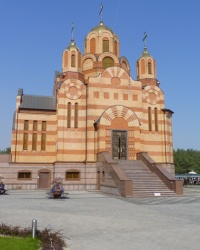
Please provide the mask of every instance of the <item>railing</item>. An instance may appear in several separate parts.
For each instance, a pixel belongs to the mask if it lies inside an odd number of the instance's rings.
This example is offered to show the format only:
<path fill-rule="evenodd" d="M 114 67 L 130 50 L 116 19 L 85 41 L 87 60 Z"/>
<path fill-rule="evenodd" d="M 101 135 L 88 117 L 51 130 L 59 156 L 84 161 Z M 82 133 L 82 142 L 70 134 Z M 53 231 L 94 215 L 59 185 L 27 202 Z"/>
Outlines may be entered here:
<path fill-rule="evenodd" d="M 146 152 L 139 152 L 141 153 L 137 153 L 137 160 L 141 160 L 150 170 L 150 171 L 155 173 L 165 184 L 168 188 L 176 193 L 176 194 L 181 195 L 183 194 L 183 184 L 182 180 L 178 180 L 167 171 L 161 164 L 155 163 L 156 162 L 152 160 Z"/>
<path fill-rule="evenodd" d="M 132 181 L 128 179 L 118 165 L 119 164 L 115 161 L 113 161 L 109 154 L 106 152 L 102 152 L 98 154 L 98 161 L 100 161 L 102 165 L 102 168 L 105 169 L 106 173 L 111 176 L 111 178 L 115 185 L 115 187 L 118 191 L 121 196 L 126 197 L 132 197 Z M 108 187 L 108 189 L 111 185 L 111 180 L 107 179 L 108 180 L 103 183 L 100 183 L 100 186 Z"/>

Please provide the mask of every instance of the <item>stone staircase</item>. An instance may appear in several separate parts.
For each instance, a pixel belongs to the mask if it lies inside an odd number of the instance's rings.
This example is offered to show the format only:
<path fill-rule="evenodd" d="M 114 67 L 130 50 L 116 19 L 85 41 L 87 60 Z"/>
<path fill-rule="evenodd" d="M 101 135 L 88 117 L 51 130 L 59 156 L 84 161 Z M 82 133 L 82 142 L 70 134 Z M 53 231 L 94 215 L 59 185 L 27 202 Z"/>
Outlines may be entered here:
<path fill-rule="evenodd" d="M 157 175 L 149 170 L 149 169 L 142 161 L 138 160 L 118 160 L 118 165 L 127 177 L 127 178 L 132 180 L 133 184 L 133 197 L 141 197 L 162 196 L 176 196 L 176 193 L 168 189 L 168 188 Z"/>

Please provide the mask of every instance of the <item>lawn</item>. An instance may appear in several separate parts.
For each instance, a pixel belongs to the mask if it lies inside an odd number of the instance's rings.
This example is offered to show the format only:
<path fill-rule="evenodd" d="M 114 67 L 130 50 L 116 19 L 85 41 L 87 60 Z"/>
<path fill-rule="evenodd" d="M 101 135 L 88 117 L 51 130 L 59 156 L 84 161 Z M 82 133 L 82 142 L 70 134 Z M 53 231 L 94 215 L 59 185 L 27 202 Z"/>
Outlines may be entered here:
<path fill-rule="evenodd" d="M 39 239 L 33 239 L 30 237 L 20 238 L 22 237 L 7 237 L 1 236 L 0 239 L 0 249 L 3 250 L 38 250 L 39 248 Z"/>

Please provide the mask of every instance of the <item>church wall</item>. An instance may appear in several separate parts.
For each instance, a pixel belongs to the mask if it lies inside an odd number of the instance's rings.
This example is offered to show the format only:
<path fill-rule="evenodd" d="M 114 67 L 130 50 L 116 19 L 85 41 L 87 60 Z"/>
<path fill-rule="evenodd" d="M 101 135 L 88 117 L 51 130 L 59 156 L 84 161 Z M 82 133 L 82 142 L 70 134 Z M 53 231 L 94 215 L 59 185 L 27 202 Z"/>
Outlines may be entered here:
<path fill-rule="evenodd" d="M 86 88 L 82 81 L 75 79 L 67 80 L 62 83 L 61 87 L 58 92 L 57 117 L 58 128 L 57 133 L 57 150 L 56 155 L 57 153 L 56 161 L 84 161 L 86 158 L 86 148 L 85 144 L 86 140 Z M 78 121 L 75 125 L 75 107 L 76 103 L 78 106 L 77 117 Z"/>
<path fill-rule="evenodd" d="M 56 117 L 55 113 L 47 114 L 47 113 L 23 111 L 24 112 L 16 113 L 15 128 L 12 133 L 12 146 L 11 150 L 12 156 L 12 161 L 15 162 L 55 162 L 56 134 L 57 126 L 56 121 Z M 42 134 L 45 134 L 46 138 L 45 145 L 45 150 L 42 150 L 41 147 Z M 34 132 L 37 136 L 36 149 L 33 149 L 33 136 Z M 27 147 L 25 150 L 24 146 L 24 133 L 28 134 Z M 37 129 L 35 132 L 33 129 L 33 122 L 37 120 Z M 44 120 L 46 123 L 46 130 L 42 132 L 42 123 Z M 24 128 L 24 120 L 28 121 L 28 128 L 26 131 Z"/>
<path fill-rule="evenodd" d="M 72 190 L 88 190 L 96 189 L 96 185 L 97 171 L 96 164 L 95 162 L 91 163 L 87 162 L 83 163 L 78 163 L 72 162 L 70 163 L 56 163 L 55 166 L 55 176 L 59 176 L 61 177 L 63 181 L 62 181 L 64 189 L 69 191 Z M 69 171 L 72 170 L 80 171 L 80 179 L 78 180 L 68 180 L 65 178 L 67 170 L 68 171 Z"/>
<path fill-rule="evenodd" d="M 20 164 L 0 163 L 1 175 L 5 184 L 5 188 L 9 190 L 10 189 L 17 189 L 15 190 L 26 189 L 31 190 L 39 188 L 39 171 L 46 171 L 50 173 L 49 178 L 50 176 L 49 184 L 50 184 L 48 189 L 50 188 L 53 178 L 58 177 L 62 179 L 63 186 L 65 191 L 76 190 L 92 190 L 96 189 L 96 184 L 97 172 L 96 163 L 56 163 L 55 165 L 51 164 Z M 66 172 L 70 170 L 76 170 L 80 171 L 80 180 L 66 180 Z M 31 172 L 31 179 L 18 179 L 18 172 Z"/>
<path fill-rule="evenodd" d="M 19 164 L 9 163 L 3 163 L 5 164 L 0 163 L 1 174 L 3 177 L 3 181 L 7 190 L 12 189 L 25 189 L 32 190 L 38 188 L 38 171 L 42 169 L 47 170 L 51 172 L 53 172 L 53 165 L 51 164 L 41 164 L 43 165 L 37 164 L 28 164 L 30 163 L 23 164 L 17 163 Z M 31 178 L 29 179 L 19 179 L 18 177 L 18 173 L 20 172 L 30 172 L 31 174 Z"/>
<path fill-rule="evenodd" d="M 127 107 L 136 112 L 139 118 L 142 112 L 141 93 L 141 85 L 137 82 L 130 80 L 128 75 L 123 73 L 126 72 L 121 69 L 113 67 L 104 71 L 102 75 L 105 77 L 91 78 L 88 84 L 88 114 L 91 119 L 90 126 L 93 130 L 89 135 L 92 139 L 95 133 L 95 142 L 94 149 L 95 147 L 95 152 L 107 151 L 111 154 L 111 126 L 105 126 L 100 122 L 97 132 L 94 132 L 94 128 L 93 124 L 103 113 L 107 108 L 116 106 L 117 105 L 121 105 Z M 124 129 L 128 131 L 128 135 L 134 135 L 134 140 L 132 136 L 128 136 L 128 144 L 130 159 L 135 159 L 135 153 L 140 151 L 140 130 L 137 126 L 135 127 L 123 128 L 119 123 L 118 129 Z M 122 77 L 119 79 L 118 77 L 120 73 Z M 125 119 L 126 113 L 122 115 Z M 118 81 L 114 80 L 117 78 Z M 92 144 L 90 147 L 92 148 Z"/>

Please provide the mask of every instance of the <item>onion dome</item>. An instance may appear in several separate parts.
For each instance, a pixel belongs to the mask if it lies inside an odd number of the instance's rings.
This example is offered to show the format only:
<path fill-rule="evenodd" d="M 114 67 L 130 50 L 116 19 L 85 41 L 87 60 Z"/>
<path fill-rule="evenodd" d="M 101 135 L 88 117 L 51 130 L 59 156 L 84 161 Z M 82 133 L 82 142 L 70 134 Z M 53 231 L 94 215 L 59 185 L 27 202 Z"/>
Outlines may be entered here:
<path fill-rule="evenodd" d="M 151 57 L 151 56 L 148 51 L 146 46 L 145 45 L 144 50 L 141 57 L 139 58 L 146 57 Z"/>
<path fill-rule="evenodd" d="M 107 26 L 105 26 L 102 20 L 101 20 L 99 25 L 93 28 L 90 32 L 95 31 L 99 33 L 101 33 L 106 30 L 109 31 L 114 35 L 115 33 L 111 30 L 113 29 L 111 29 Z"/>
<path fill-rule="evenodd" d="M 71 39 L 71 41 L 67 48 L 65 49 L 67 50 L 71 50 L 75 49 L 76 51 L 80 52 L 80 49 L 77 47 L 75 41 L 74 43 L 74 39 Z"/>

